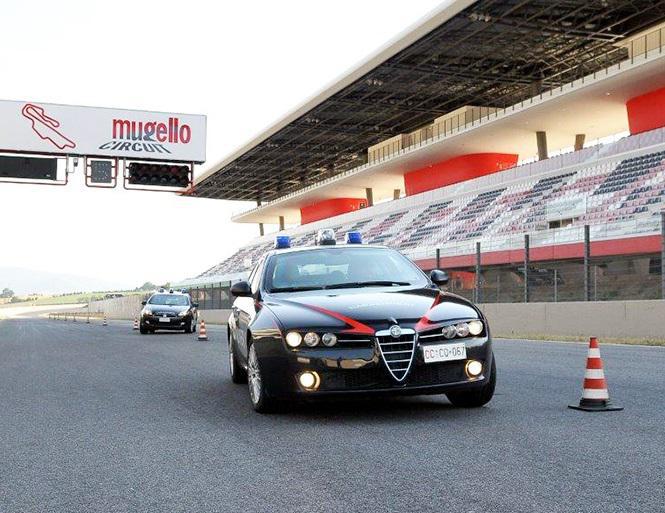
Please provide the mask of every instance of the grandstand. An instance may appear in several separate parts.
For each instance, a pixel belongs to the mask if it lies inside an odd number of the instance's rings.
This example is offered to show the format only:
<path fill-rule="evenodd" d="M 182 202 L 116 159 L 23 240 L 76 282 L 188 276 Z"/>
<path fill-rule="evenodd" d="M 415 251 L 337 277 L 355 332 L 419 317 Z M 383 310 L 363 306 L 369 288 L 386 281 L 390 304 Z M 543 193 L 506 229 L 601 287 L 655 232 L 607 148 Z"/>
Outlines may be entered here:
<path fill-rule="evenodd" d="M 398 248 L 425 269 L 441 267 L 452 271 L 452 290 L 488 301 L 654 298 L 662 295 L 661 214 L 665 200 L 665 60 L 665 5 L 661 2 L 523 2 L 459 1 L 451 3 L 197 180 L 193 195 L 222 199 L 256 199 L 258 206 L 233 217 L 238 222 L 259 222 L 262 236 L 189 282 L 193 285 L 234 279 L 248 271 L 272 245 L 275 234 L 264 234 L 264 224 L 275 224 L 292 236 L 294 245 L 311 244 L 318 229 L 331 227 L 341 240 L 345 231 L 360 230 L 366 242 Z M 404 87 L 412 82 L 419 95 L 419 103 L 401 103 L 401 116 L 388 107 L 381 120 L 376 107 L 386 105 L 371 89 L 375 79 L 392 86 L 388 96 L 400 98 L 396 80 Z M 418 85 L 433 78 L 446 82 L 452 75 L 468 93 L 454 103 L 448 90 Z M 354 128 L 335 138 L 334 150 L 322 143 L 332 128 L 322 112 Z M 459 68 L 450 69 L 442 56 L 462 51 L 473 71 L 461 76 Z M 520 28 L 520 36 L 534 48 L 517 58 L 507 50 L 517 42 L 505 27 Z M 347 107 L 356 100 L 361 113 L 375 120 L 383 133 L 371 133 Z M 436 54 L 438 65 L 426 69 L 412 60 L 416 53 L 426 62 Z M 490 32 L 494 40 L 465 39 L 473 30 Z M 500 86 L 512 92 L 494 101 L 486 93 Z M 349 100 L 349 90 L 362 86 L 365 99 Z M 293 130 L 316 117 L 318 129 Z M 488 52 L 496 58 L 486 63 L 479 52 Z M 455 38 L 466 41 L 451 50 Z M 374 97 L 374 111 L 364 110 Z M 593 291 L 590 278 L 590 262 L 593 266 Z M 346 151 L 357 158 L 340 158 Z M 585 225 L 591 244 L 585 244 Z M 532 287 L 524 296 L 524 282 Z"/>

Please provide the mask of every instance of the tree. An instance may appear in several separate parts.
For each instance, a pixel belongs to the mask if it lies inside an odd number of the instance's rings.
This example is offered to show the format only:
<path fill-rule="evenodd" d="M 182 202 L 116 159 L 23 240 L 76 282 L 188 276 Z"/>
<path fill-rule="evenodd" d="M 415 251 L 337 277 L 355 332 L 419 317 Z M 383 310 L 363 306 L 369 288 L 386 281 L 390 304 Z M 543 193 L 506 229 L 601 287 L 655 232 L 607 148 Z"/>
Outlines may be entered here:
<path fill-rule="evenodd" d="M 154 284 L 148 281 L 149 282 L 146 282 L 140 287 L 135 290 L 143 291 L 146 291 L 153 290 L 157 288 Z"/>
<path fill-rule="evenodd" d="M 3 298 L 10 298 L 14 296 L 14 291 L 8 288 L 4 288 L 0 294 L 0 297 Z"/>

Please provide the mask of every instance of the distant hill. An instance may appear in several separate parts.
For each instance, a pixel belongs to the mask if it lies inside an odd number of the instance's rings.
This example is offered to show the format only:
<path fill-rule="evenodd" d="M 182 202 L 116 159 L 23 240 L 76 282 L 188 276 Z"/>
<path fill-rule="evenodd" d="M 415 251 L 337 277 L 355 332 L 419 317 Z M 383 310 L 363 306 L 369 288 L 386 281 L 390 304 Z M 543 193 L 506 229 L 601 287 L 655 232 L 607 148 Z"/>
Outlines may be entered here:
<path fill-rule="evenodd" d="M 0 267 L 0 290 L 6 287 L 12 290 L 19 296 L 34 293 L 43 293 L 56 294 L 68 292 L 114 290 L 126 288 L 128 284 L 124 284 L 101 278 L 74 275 L 12 267 Z"/>

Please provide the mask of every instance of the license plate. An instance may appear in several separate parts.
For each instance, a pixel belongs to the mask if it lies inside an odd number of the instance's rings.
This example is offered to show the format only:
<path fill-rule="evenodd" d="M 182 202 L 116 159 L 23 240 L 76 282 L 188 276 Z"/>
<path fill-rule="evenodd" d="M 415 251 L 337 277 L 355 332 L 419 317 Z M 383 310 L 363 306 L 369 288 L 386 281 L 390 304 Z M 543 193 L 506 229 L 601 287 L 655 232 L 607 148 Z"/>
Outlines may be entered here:
<path fill-rule="evenodd" d="M 159 322 L 166 323 L 170 323 L 170 318 L 162 317 L 160 317 L 159 320 Z"/>
<path fill-rule="evenodd" d="M 429 363 L 449 361 L 466 359 L 466 347 L 464 342 L 460 343 L 455 343 L 437 344 L 422 346 L 423 355 L 425 363 Z"/>

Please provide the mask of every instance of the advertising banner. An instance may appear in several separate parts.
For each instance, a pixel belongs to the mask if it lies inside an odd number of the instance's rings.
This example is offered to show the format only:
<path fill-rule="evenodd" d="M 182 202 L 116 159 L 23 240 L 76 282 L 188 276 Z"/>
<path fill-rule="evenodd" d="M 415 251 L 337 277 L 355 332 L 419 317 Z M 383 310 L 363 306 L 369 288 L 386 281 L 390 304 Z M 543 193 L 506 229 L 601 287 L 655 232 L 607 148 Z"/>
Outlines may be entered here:
<path fill-rule="evenodd" d="M 100 156 L 168 161 L 194 162 L 201 163 L 205 161 L 206 139 L 206 117 L 202 115 L 179 114 L 51 104 L 0 100 L 0 151 L 11 152 L 24 152 L 87 156 Z"/>

